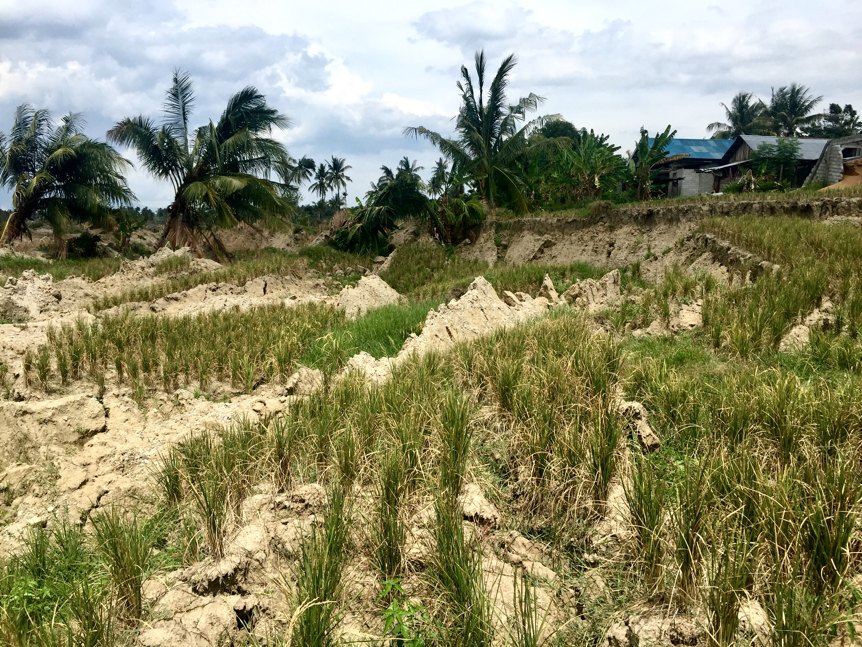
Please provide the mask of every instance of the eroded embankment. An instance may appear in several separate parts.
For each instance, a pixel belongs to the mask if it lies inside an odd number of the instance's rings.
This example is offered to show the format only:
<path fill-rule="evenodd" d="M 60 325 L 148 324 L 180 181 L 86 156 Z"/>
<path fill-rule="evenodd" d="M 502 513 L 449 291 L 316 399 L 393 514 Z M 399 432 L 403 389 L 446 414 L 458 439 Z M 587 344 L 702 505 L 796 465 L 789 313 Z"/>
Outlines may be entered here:
<path fill-rule="evenodd" d="M 656 279 L 649 272 L 663 266 L 662 258 L 689 235 L 697 231 L 699 222 L 705 218 L 750 216 L 767 217 L 798 217 L 816 220 L 854 219 L 862 215 L 862 198 L 823 198 L 814 196 L 794 199 L 756 200 L 719 200 L 682 203 L 660 202 L 594 210 L 588 217 L 540 218 L 526 218 L 504 221 L 490 220 L 483 225 L 473 240 L 461 244 L 458 249 L 463 256 L 494 264 L 503 262 L 514 265 L 536 262 L 558 265 L 581 262 L 607 268 L 620 268 L 638 262 L 646 272 L 645 278 Z"/>

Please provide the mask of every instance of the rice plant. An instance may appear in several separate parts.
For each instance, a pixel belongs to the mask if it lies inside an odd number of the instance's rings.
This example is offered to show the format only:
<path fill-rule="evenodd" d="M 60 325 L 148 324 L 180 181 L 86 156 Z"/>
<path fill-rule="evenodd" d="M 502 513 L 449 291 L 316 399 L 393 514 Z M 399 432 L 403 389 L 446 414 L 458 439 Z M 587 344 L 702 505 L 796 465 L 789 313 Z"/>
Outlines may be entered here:
<path fill-rule="evenodd" d="M 707 489 L 707 461 L 701 461 L 700 465 L 687 462 L 682 480 L 677 489 L 676 509 L 672 513 L 674 526 L 675 544 L 675 551 L 679 572 L 679 588 L 687 602 L 699 600 L 699 584 L 701 560 L 706 539 L 707 521 L 709 497 Z"/>
<path fill-rule="evenodd" d="M 827 464 L 823 474 L 813 474 L 807 479 L 814 491 L 807 499 L 806 512 L 801 531 L 806 552 L 808 556 L 808 578 L 814 591 L 821 593 L 832 593 L 841 582 L 850 562 L 850 541 L 857 523 L 857 505 L 862 495 L 858 482 L 858 476 L 843 458 L 839 457 L 834 463 Z"/>
<path fill-rule="evenodd" d="M 644 573 L 649 587 L 653 587 L 661 580 L 662 572 L 663 547 L 662 528 L 666 494 L 665 481 L 656 474 L 655 470 L 645 457 L 635 460 L 630 480 L 624 484 L 626 498 L 638 544 L 638 554 L 644 565 Z"/>
<path fill-rule="evenodd" d="M 451 643 L 460 646 L 490 647 L 493 637 L 490 604 L 485 590 L 481 564 L 481 553 L 478 545 L 472 546 L 465 541 L 462 510 L 456 501 L 442 493 L 435 501 L 435 524 L 432 531 L 436 545 L 428 572 L 429 578 L 446 602 L 451 627 L 446 637 Z"/>
<path fill-rule="evenodd" d="M 705 603 L 709 620 L 708 639 L 712 647 L 729 647 L 736 645 L 739 615 L 740 602 L 751 582 L 753 569 L 752 548 L 736 533 L 734 528 L 726 529 L 719 544 L 710 551 L 707 569 L 708 573 L 708 583 Z"/>
<path fill-rule="evenodd" d="M 620 440 L 622 436 L 622 425 L 616 413 L 610 406 L 607 400 L 602 399 L 594 403 L 592 419 L 592 429 L 588 444 L 588 468 L 593 476 L 593 496 L 597 503 L 603 506 L 607 499 L 611 481 L 617 470 L 618 451 Z"/>
<path fill-rule="evenodd" d="M 382 458 L 378 475 L 376 516 L 372 532 L 372 540 L 374 548 L 373 563 L 383 581 L 395 580 L 402 576 L 403 568 L 403 552 L 407 529 L 404 519 L 403 503 L 407 489 L 407 468 L 398 452 L 393 451 L 388 453 Z"/>
<path fill-rule="evenodd" d="M 342 576 L 347 556 L 345 551 L 347 542 L 349 507 L 344 490 L 339 485 L 329 490 L 329 507 L 324 516 L 323 528 L 314 527 L 310 537 L 303 539 L 300 559 L 296 574 L 296 587 L 295 594 L 296 608 L 302 610 L 294 625 L 291 637 L 292 644 L 310 647 L 329 647 L 336 644 L 335 631 L 341 617 L 339 604 L 343 589 Z"/>
<path fill-rule="evenodd" d="M 465 398 L 456 392 L 449 392 L 442 403 L 439 424 L 439 431 L 441 443 L 440 468 L 440 487 L 444 495 L 453 499 L 459 495 L 465 479 L 467 464 L 470 452 L 472 440 L 471 415 L 471 407 Z"/>
<path fill-rule="evenodd" d="M 105 559 L 111 579 L 114 585 L 122 614 L 129 619 L 137 620 L 141 618 L 143 609 L 142 587 L 149 570 L 155 539 L 152 526 L 141 523 L 136 516 L 126 516 L 113 506 L 93 518 L 96 544 Z"/>
<path fill-rule="evenodd" d="M 798 564 L 791 568 L 790 576 L 781 569 L 772 569 L 764 603 L 772 624 L 772 644 L 781 647 L 809 647 L 823 642 L 825 630 L 824 607 L 824 598 L 808 590 L 803 581 L 793 575 L 798 574 L 801 568 Z"/>
<path fill-rule="evenodd" d="M 297 444 L 298 437 L 296 424 L 290 416 L 277 416 L 270 419 L 267 425 L 271 438 L 272 449 L 270 455 L 275 485 L 279 491 L 287 491 L 291 487 L 293 478 L 293 469 L 292 464 Z"/>
<path fill-rule="evenodd" d="M 762 388 L 760 401 L 761 423 L 767 433 L 775 442 L 781 459 L 787 463 L 796 456 L 803 430 L 804 414 L 804 396 L 800 388 L 798 378 L 790 373 L 783 375 L 775 374 L 773 379 Z"/>
<path fill-rule="evenodd" d="M 529 581 L 525 571 L 516 568 L 513 575 L 513 603 L 514 615 L 512 621 L 513 626 L 509 633 L 509 642 L 512 647 L 539 647 L 546 644 L 553 637 L 553 632 L 545 632 L 549 609 L 543 612 L 539 607 L 535 588 Z"/>

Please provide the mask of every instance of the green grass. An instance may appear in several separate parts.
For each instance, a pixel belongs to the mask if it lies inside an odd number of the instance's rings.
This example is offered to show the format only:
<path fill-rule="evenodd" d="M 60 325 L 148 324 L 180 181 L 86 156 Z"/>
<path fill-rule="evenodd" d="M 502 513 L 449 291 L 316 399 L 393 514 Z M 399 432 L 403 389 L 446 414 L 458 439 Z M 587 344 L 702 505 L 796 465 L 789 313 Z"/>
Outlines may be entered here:
<path fill-rule="evenodd" d="M 421 302 L 413 304 L 391 304 L 373 310 L 353 321 L 344 320 L 337 323 L 309 345 L 301 355 L 299 361 L 304 365 L 324 368 L 334 360 L 342 363 L 359 352 L 366 352 L 378 359 L 397 355 L 407 337 L 412 333 L 419 334 L 428 313 L 438 302 Z"/>
<path fill-rule="evenodd" d="M 216 382 L 227 381 L 249 393 L 261 384 L 286 379 L 300 365 L 319 368 L 329 375 L 342 368 L 350 356 L 365 351 L 377 358 L 396 355 L 409 335 L 420 332 L 428 312 L 437 302 L 388 304 L 352 321 L 330 306 L 306 305 L 295 307 L 274 305 L 241 311 L 237 309 L 169 319 L 156 316 L 137 317 L 127 312 L 103 317 L 93 324 L 66 325 L 50 332 L 48 343 L 27 357 L 27 377 L 45 390 L 82 379 L 100 383 L 109 374 L 111 380 L 132 385 L 143 395 L 159 386 L 169 393 L 180 386 L 194 384 L 203 391 Z"/>
<path fill-rule="evenodd" d="M 45 260 L 25 257 L 0 256 L 0 285 L 5 285 L 6 280 L 10 277 L 19 277 L 25 270 L 34 270 L 38 275 L 50 274 L 55 282 L 73 276 L 82 276 L 96 281 L 119 270 L 122 260 L 117 258 L 81 259 L 73 259 L 49 261 Z"/>
<path fill-rule="evenodd" d="M 78 527 L 57 521 L 48 529 L 33 527 L 25 537 L 22 550 L 0 563 L 0 643 L 14 647 L 71 647 L 121 644 L 127 635 L 129 622 L 135 623 L 142 613 L 141 584 L 155 569 L 171 565 L 169 551 L 156 555 L 156 546 L 164 551 L 167 525 L 161 518 L 147 519 L 109 509 L 97 516 L 94 535 Z"/>

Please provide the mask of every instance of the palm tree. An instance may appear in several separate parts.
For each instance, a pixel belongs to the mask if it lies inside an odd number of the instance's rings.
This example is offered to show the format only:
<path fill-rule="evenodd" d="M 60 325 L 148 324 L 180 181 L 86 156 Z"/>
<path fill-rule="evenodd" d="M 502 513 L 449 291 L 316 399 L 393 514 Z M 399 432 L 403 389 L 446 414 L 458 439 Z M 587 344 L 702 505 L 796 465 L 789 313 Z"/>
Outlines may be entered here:
<path fill-rule="evenodd" d="M 104 223 L 114 207 L 129 207 L 134 196 L 127 185 L 122 172 L 131 165 L 109 145 L 89 139 L 81 132 L 85 123 L 80 114 L 68 114 L 56 128 L 46 110 L 35 110 L 25 103 L 17 108 L 9 140 L 0 132 L 0 185 L 12 191 L 13 208 L 0 237 L 0 244 L 30 235 L 27 223 L 38 216 L 44 217 L 52 227 L 59 257 L 66 255 L 62 236 L 70 221 Z"/>
<path fill-rule="evenodd" d="M 345 159 L 332 156 L 328 166 L 327 173 L 330 189 L 333 190 L 336 209 L 340 208 L 341 192 L 342 190 L 346 191 L 347 182 L 353 181 L 346 175 L 346 171 L 353 167 L 345 164 Z"/>
<path fill-rule="evenodd" d="M 440 196 L 443 192 L 446 183 L 448 172 L 447 162 L 441 157 L 436 163 L 430 180 L 427 186 L 427 193 L 433 198 Z"/>
<path fill-rule="evenodd" d="M 298 160 L 291 160 L 291 183 L 298 187 L 312 179 L 316 168 L 315 160 L 304 156 Z"/>
<path fill-rule="evenodd" d="M 506 90 L 511 72 L 516 64 L 515 56 L 511 55 L 504 59 L 492 81 L 485 97 L 486 73 L 486 61 L 484 51 L 475 54 L 475 63 L 477 94 L 471 74 L 464 65 L 461 69 L 462 81 L 456 84 L 462 96 L 462 104 L 456 120 L 456 139 L 449 139 L 423 127 L 411 127 L 404 130 L 406 136 L 425 138 L 439 148 L 443 155 L 452 162 L 454 173 L 472 182 L 482 198 L 493 208 L 499 197 L 506 197 L 518 212 L 527 211 L 527 202 L 522 189 L 523 183 L 515 162 L 526 149 L 528 134 L 537 122 L 529 122 L 519 128 L 528 111 L 534 111 L 544 99 L 532 93 L 521 99 L 514 105 L 507 105 Z"/>
<path fill-rule="evenodd" d="M 268 136 L 273 128 L 284 129 L 290 127 L 290 121 L 267 104 L 264 96 L 251 85 L 236 93 L 229 101 L 217 123 L 210 122 L 192 131 L 189 123 L 195 100 L 189 75 L 176 69 L 163 106 L 164 120 L 160 128 L 152 119 L 141 116 L 123 119 L 108 134 L 109 140 L 135 149 L 145 169 L 156 178 L 170 180 L 175 194 L 159 244 L 170 243 L 174 246 L 193 245 L 200 255 L 199 236 L 208 237 L 212 247 L 227 253 L 213 230 L 233 226 L 240 222 L 277 221 L 294 212 L 293 204 L 284 196 L 290 176 L 289 156 L 283 145 Z M 268 179 L 273 172 L 283 179 L 281 183 Z"/>
<path fill-rule="evenodd" d="M 326 195 L 330 189 L 330 182 L 326 164 L 322 162 L 319 165 L 314 175 L 314 182 L 309 186 L 309 190 L 319 196 L 319 201 L 322 205 Z"/>
<path fill-rule="evenodd" d="M 744 134 L 754 135 L 769 134 L 769 122 L 766 105 L 749 92 L 739 92 L 733 98 L 729 107 L 723 103 L 719 104 L 725 109 L 725 122 L 713 122 L 707 126 L 707 132 L 712 133 L 712 139 L 732 139 Z"/>
<path fill-rule="evenodd" d="M 792 82 L 791 86 L 782 86 L 777 91 L 773 88 L 768 114 L 773 123 L 773 132 L 781 137 L 797 137 L 800 127 L 808 125 L 820 118 L 820 115 L 812 114 L 816 106 L 822 100 L 822 96 L 815 97 L 811 96 L 809 88 Z"/>
<path fill-rule="evenodd" d="M 404 174 L 408 178 L 410 182 L 421 184 L 422 182 L 418 172 L 425 169 L 423 167 L 418 165 L 417 160 L 410 161 L 406 155 L 398 164 L 398 174 Z"/>

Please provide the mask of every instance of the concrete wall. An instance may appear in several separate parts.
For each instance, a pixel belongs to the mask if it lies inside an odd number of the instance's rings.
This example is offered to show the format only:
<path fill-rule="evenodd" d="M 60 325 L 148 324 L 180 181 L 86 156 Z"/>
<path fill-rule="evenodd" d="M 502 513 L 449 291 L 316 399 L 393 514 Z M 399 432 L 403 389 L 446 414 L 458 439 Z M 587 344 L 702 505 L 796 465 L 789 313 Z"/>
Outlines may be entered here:
<path fill-rule="evenodd" d="M 710 193 L 713 191 L 713 175 L 710 173 L 699 173 L 694 169 L 676 169 L 671 172 L 670 178 L 676 186 L 676 190 L 672 192 L 672 197 L 688 197 Z"/>
<path fill-rule="evenodd" d="M 811 172 L 803 184 L 821 183 L 825 186 L 829 186 L 843 180 L 843 152 L 845 148 L 856 148 L 862 146 L 862 135 L 858 134 L 836 139 L 829 142 Z"/>

